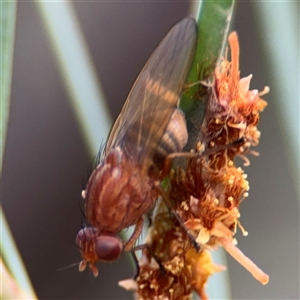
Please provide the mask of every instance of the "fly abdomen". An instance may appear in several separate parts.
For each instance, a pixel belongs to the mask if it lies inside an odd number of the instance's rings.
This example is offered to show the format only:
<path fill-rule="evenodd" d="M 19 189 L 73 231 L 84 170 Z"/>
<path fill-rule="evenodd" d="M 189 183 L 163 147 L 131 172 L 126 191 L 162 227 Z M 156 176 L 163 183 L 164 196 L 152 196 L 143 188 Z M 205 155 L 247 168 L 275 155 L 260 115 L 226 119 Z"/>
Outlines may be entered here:
<path fill-rule="evenodd" d="M 160 168 L 163 166 L 164 160 L 169 154 L 176 152 L 181 152 L 186 143 L 187 143 L 188 137 L 185 118 L 184 114 L 181 110 L 177 109 L 173 113 L 167 128 L 161 140 L 157 146 L 156 152 L 154 157 L 154 161 L 156 165 Z"/>

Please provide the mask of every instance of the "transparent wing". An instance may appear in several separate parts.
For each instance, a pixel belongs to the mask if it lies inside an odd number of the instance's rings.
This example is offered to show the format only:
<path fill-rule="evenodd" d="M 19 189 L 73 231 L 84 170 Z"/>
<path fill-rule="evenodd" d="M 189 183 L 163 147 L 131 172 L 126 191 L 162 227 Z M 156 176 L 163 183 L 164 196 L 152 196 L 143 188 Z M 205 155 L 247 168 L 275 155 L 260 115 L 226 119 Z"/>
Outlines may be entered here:
<path fill-rule="evenodd" d="M 105 151 L 105 155 L 113 148 L 120 146 L 126 155 L 142 162 L 147 158 L 148 161 L 153 157 L 157 145 L 165 132 L 173 112 L 177 108 L 183 85 L 188 74 L 193 57 L 197 35 L 195 21 L 191 18 L 185 18 L 175 25 L 160 43 L 144 67 L 137 79 L 122 109 L 120 114 L 113 127 L 107 142 Z"/>

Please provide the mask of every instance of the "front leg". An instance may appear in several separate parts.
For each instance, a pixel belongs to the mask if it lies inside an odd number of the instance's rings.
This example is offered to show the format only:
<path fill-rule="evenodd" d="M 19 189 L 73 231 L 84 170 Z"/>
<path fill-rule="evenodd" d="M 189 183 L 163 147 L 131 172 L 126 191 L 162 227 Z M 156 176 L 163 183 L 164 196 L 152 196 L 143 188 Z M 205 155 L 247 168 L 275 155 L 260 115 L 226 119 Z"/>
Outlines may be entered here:
<path fill-rule="evenodd" d="M 140 217 L 138 220 L 134 230 L 131 236 L 128 241 L 124 244 L 124 251 L 126 251 L 127 252 L 132 250 L 134 244 L 140 235 L 142 231 L 143 227 L 143 217 Z"/>

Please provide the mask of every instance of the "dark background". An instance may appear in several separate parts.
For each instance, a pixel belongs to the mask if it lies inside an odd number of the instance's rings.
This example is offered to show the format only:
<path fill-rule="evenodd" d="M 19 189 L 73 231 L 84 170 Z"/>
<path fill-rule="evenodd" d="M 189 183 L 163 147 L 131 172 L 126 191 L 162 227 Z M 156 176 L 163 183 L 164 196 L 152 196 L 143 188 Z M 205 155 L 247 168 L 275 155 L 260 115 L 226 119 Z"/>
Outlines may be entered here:
<path fill-rule="evenodd" d="M 35 5 L 29 2 L 19 2 L 16 35 L 11 107 L 7 136 L 2 179 L 2 200 L 5 213 L 39 299 L 129 299 L 133 296 L 117 286 L 118 280 L 128 278 L 134 273 L 126 254 L 115 264 L 99 264 L 99 277 L 94 279 L 89 272 L 79 273 L 76 266 L 60 272 L 56 270 L 80 260 L 80 255 L 74 244 L 76 234 L 81 225 L 82 216 L 79 207 L 81 202 L 80 193 L 92 160 L 88 155 L 79 128 L 71 108 Z M 269 105 L 263 114 L 259 128 L 262 133 L 261 143 L 257 149 L 261 155 L 257 158 L 251 158 L 251 165 L 246 170 L 250 183 L 250 197 L 241 205 L 242 223 L 249 232 L 249 237 L 237 236 L 240 248 L 270 276 L 270 283 L 264 287 L 233 259 L 228 258 L 233 299 L 299 299 L 299 205 L 287 164 L 287 156 L 280 132 L 280 120 L 276 114 L 273 90 L 265 97 Z M 77 2 L 75 6 L 114 120 L 115 119 L 136 77 L 144 64 L 161 39 L 174 24 L 187 14 L 188 2 L 109 2 Z M 264 85 L 275 85 L 264 64 L 267 52 L 259 43 L 253 7 L 250 2 L 240 2 L 237 8 L 234 28 L 238 31 L 241 48 L 241 76 L 253 73 L 252 88 L 262 89 Z"/>

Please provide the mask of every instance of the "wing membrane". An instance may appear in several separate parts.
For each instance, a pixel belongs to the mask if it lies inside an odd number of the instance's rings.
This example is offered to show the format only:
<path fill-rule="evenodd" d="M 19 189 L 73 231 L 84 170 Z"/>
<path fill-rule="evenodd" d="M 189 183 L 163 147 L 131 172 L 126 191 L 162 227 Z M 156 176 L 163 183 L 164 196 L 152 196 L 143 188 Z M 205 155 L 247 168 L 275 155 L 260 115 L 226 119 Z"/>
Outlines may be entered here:
<path fill-rule="evenodd" d="M 192 60 L 197 37 L 195 21 L 191 18 L 185 18 L 174 26 L 161 42 L 152 55 L 144 67 L 137 79 L 126 101 L 118 118 L 113 127 L 107 142 L 105 154 L 112 148 L 119 146 L 123 149 L 127 156 L 133 157 L 142 163 L 145 158 L 151 159 L 155 152 L 156 147 L 165 132 L 173 112 L 177 108 L 183 85 L 189 70 Z"/>

